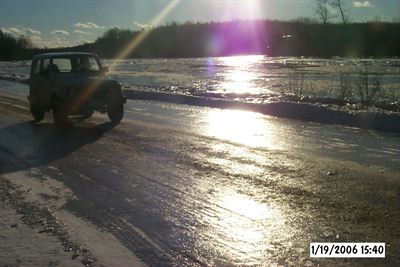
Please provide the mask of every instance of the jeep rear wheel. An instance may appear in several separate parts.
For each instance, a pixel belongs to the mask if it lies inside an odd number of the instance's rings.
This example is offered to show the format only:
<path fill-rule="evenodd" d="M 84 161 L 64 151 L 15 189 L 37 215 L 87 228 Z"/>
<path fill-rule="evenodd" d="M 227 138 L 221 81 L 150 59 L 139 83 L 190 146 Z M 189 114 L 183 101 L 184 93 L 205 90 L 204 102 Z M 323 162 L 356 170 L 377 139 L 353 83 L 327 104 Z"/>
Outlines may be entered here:
<path fill-rule="evenodd" d="M 114 102 L 108 106 L 107 113 L 109 118 L 113 124 L 119 124 L 123 117 L 124 110 L 122 101 L 119 100 Z"/>
<path fill-rule="evenodd" d="M 53 110 L 53 118 L 57 126 L 64 128 L 68 126 L 68 110 L 66 106 L 67 105 L 59 104 L 55 106 Z"/>

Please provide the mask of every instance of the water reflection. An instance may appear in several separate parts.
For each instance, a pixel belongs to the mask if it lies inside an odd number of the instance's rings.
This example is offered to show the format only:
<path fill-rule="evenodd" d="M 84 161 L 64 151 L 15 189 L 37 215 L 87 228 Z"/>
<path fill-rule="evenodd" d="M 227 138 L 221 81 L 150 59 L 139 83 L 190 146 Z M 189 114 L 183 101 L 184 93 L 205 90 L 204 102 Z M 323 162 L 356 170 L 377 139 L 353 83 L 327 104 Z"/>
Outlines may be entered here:
<path fill-rule="evenodd" d="M 282 142 L 278 134 L 282 134 L 282 129 L 278 129 L 274 120 L 261 114 L 247 111 L 214 109 L 207 111 L 205 118 L 205 128 L 208 136 L 212 136 L 229 142 L 213 142 L 209 144 L 213 152 L 205 161 L 209 162 L 212 166 L 218 166 L 218 172 L 227 176 L 225 180 L 220 176 L 209 196 L 210 206 L 204 211 L 199 213 L 201 221 L 206 225 L 203 238 L 198 239 L 201 247 L 212 245 L 219 256 L 218 262 L 214 262 L 215 265 L 258 265 L 263 264 L 270 259 L 273 255 L 282 245 L 282 240 L 289 235 L 282 232 L 289 230 L 285 224 L 285 218 L 282 205 L 273 199 L 268 199 L 261 193 L 262 189 L 251 185 L 248 180 L 258 179 L 263 180 L 271 174 L 268 169 L 270 158 L 266 156 L 265 150 L 255 150 L 254 147 L 262 147 L 270 149 L 280 149 Z M 238 143 L 244 146 L 239 146 L 231 143 Z"/>
<path fill-rule="evenodd" d="M 240 94 L 243 93 L 252 93 L 256 94 L 260 92 L 260 88 L 256 85 L 256 81 L 258 78 L 255 71 L 252 68 L 254 64 L 256 64 L 263 59 L 262 56 L 236 56 L 234 57 L 226 57 L 221 59 L 222 64 L 228 67 L 228 71 L 222 73 L 223 82 L 220 85 L 220 91 Z"/>
<path fill-rule="evenodd" d="M 244 264 L 249 265 L 258 265 L 268 258 L 269 251 L 274 251 L 274 246 L 275 236 L 280 230 L 285 222 L 284 217 L 279 209 L 271 205 L 261 203 L 244 194 L 238 193 L 228 188 L 222 188 L 224 189 L 216 193 L 213 202 L 219 207 L 217 216 L 209 217 L 209 235 L 217 239 L 218 248 L 216 248 L 223 257 L 229 259 L 230 263 L 240 265 Z"/>
<path fill-rule="evenodd" d="M 275 134 L 275 126 L 271 120 L 266 120 L 262 114 L 252 112 L 235 110 L 222 110 L 216 109 L 207 113 L 206 118 L 205 117 L 207 123 L 206 130 L 207 134 L 218 138 L 254 147 L 263 147 L 275 149 L 279 147 L 277 136 Z"/>

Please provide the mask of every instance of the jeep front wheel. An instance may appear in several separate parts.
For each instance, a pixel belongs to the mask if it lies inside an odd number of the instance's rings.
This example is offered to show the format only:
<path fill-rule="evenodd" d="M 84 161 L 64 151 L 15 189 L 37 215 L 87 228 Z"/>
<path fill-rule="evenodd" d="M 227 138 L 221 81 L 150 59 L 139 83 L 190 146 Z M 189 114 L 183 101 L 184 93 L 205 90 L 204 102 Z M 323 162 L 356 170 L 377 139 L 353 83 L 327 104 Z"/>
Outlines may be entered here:
<path fill-rule="evenodd" d="M 43 120 L 45 114 L 45 110 L 39 105 L 34 103 L 31 103 L 30 106 L 30 110 L 35 122 L 39 122 Z"/>
<path fill-rule="evenodd" d="M 123 102 L 121 101 L 116 101 L 114 102 L 108 106 L 107 113 L 109 118 L 113 124 L 120 124 L 118 123 L 122 120 L 124 111 Z"/>

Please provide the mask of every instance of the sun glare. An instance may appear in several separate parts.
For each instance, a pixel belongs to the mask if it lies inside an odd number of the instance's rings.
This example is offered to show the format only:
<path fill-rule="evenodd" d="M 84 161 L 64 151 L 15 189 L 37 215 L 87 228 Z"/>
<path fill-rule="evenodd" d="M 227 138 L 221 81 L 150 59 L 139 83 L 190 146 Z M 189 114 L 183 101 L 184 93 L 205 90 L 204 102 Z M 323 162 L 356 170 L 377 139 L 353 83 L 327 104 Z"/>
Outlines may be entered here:
<path fill-rule="evenodd" d="M 255 201 L 246 196 L 240 194 L 234 193 L 236 194 L 230 194 L 224 195 L 221 200 L 222 206 L 226 208 L 239 215 L 244 216 L 253 220 L 257 220 L 268 219 L 272 217 L 272 212 L 270 208 Z"/>
<path fill-rule="evenodd" d="M 270 242 L 274 242 L 273 237 L 279 230 L 285 222 L 284 216 L 280 210 L 272 206 L 257 201 L 246 195 L 225 188 L 224 190 L 216 194 L 213 202 L 220 207 L 218 216 L 214 218 L 210 218 L 210 235 L 222 239 L 220 242 L 223 246 L 219 247 L 220 253 L 233 259 L 239 265 L 244 263 L 249 264 L 259 264 L 257 260 L 266 256 L 268 250 L 271 246 Z"/>
<path fill-rule="evenodd" d="M 262 114 L 247 111 L 231 110 L 222 110 L 216 109 L 209 112 L 206 118 L 207 122 L 206 130 L 209 135 L 222 139 L 255 147 L 261 147 L 276 148 L 276 144 L 274 142 L 273 129 L 270 129 L 274 126 L 269 121 L 264 119 Z"/>
<path fill-rule="evenodd" d="M 137 48 L 139 44 L 143 42 L 153 29 L 151 28 L 146 28 L 141 31 L 139 35 L 132 39 L 130 43 L 116 56 L 116 59 L 124 59 L 133 51 Z M 171 0 L 160 13 L 156 15 L 150 23 L 151 26 L 157 25 L 176 7 L 181 0 Z M 113 65 L 110 66 L 110 70 L 111 69 L 115 68 L 118 63 L 119 65 L 119 60 L 115 60 Z"/>
<path fill-rule="evenodd" d="M 120 64 L 121 60 L 119 59 L 124 59 L 130 55 L 138 46 L 141 42 L 142 43 L 153 29 L 151 28 L 146 28 L 140 32 L 137 36 L 133 38 L 129 44 L 123 49 L 122 49 L 113 62 L 115 62 L 109 66 L 109 70 L 113 70 L 116 66 Z M 154 17 L 150 24 L 151 25 L 158 25 L 177 5 L 181 0 L 171 0 L 165 7 L 161 12 Z M 80 107 L 84 101 L 88 98 L 92 96 L 92 95 L 99 85 L 101 80 L 99 80 L 94 82 L 84 90 L 82 91 L 80 96 L 77 99 L 75 105 L 78 107 Z"/>
<path fill-rule="evenodd" d="M 260 5 L 260 0 L 247 0 L 245 1 L 215 1 L 215 8 L 218 9 L 221 20 L 244 19 L 253 19 L 262 18 L 264 14 L 262 9 Z M 224 9 L 221 10 L 221 2 L 224 4 Z"/>
<path fill-rule="evenodd" d="M 239 94 L 248 93 L 255 93 L 259 92 L 259 88 L 255 85 L 255 81 L 257 77 L 253 71 L 252 73 L 252 64 L 253 64 L 262 59 L 262 56 L 256 55 L 258 56 L 244 56 L 226 57 L 221 59 L 221 64 L 225 65 L 230 69 L 226 72 L 224 72 L 223 81 L 220 86 L 220 90 L 224 92 L 230 92 Z"/>

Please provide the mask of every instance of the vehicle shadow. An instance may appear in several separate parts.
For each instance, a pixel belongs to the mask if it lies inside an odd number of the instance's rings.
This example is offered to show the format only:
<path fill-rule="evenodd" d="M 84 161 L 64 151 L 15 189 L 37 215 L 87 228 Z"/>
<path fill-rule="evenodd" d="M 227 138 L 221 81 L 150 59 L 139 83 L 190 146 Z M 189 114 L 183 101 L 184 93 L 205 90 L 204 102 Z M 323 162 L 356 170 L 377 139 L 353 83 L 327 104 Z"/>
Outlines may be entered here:
<path fill-rule="evenodd" d="M 54 123 L 44 123 L 36 124 L 32 122 L 24 122 L 5 127 L 0 129 L 0 175 L 12 172 L 18 171 L 37 166 L 45 165 L 57 160 L 65 157 L 80 148 L 86 145 L 94 142 L 102 137 L 104 133 L 110 130 L 115 126 L 111 123 L 106 123 L 98 125 L 94 125 L 87 122 L 83 124 L 74 125 L 66 129 L 60 129 L 56 127 Z"/>

